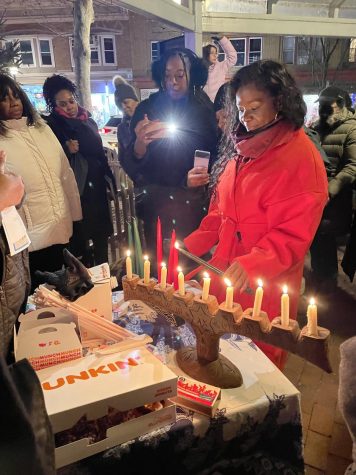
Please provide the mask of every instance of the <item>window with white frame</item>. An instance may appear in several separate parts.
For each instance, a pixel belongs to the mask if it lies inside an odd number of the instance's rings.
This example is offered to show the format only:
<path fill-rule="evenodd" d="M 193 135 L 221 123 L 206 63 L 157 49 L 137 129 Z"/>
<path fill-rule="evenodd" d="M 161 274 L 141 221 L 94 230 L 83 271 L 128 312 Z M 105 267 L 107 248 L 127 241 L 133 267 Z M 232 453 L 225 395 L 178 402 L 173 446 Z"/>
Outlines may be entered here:
<path fill-rule="evenodd" d="M 32 38 L 27 38 L 29 39 L 21 39 L 19 40 L 20 48 L 21 62 L 22 60 L 21 67 L 35 67 L 36 65 L 34 50 L 34 43 Z"/>
<path fill-rule="evenodd" d="M 54 66 L 54 57 L 53 52 L 52 41 L 51 39 L 43 38 L 39 38 L 38 41 L 38 48 L 40 63 L 40 65 L 44 67 L 49 66 Z"/>
<path fill-rule="evenodd" d="M 246 38 L 236 38 L 232 39 L 231 40 L 231 44 L 232 43 L 237 53 L 237 57 L 236 66 L 244 66 L 246 63 Z"/>
<path fill-rule="evenodd" d="M 159 42 L 157 41 L 151 41 L 151 62 L 158 60 L 160 57 L 160 51 Z"/>
<path fill-rule="evenodd" d="M 296 38 L 293 36 L 287 36 L 283 37 L 283 62 L 286 64 L 294 64 L 295 52 Z"/>
<path fill-rule="evenodd" d="M 254 38 L 249 38 L 249 45 L 248 64 L 250 64 L 260 60 L 262 55 L 262 38 L 258 38 L 256 37 Z"/>
<path fill-rule="evenodd" d="M 351 62 L 355 63 L 356 61 L 356 38 L 352 38 L 350 39 L 349 56 L 349 62 Z"/>
<path fill-rule="evenodd" d="M 117 65 L 116 58 L 115 37 L 113 36 L 101 36 L 101 44 L 103 63 L 105 65 Z"/>
<path fill-rule="evenodd" d="M 230 40 L 234 47 L 237 52 L 237 60 L 235 64 L 237 66 L 243 66 L 252 63 L 261 59 L 262 55 L 262 37 L 250 37 L 248 38 L 231 38 Z"/>

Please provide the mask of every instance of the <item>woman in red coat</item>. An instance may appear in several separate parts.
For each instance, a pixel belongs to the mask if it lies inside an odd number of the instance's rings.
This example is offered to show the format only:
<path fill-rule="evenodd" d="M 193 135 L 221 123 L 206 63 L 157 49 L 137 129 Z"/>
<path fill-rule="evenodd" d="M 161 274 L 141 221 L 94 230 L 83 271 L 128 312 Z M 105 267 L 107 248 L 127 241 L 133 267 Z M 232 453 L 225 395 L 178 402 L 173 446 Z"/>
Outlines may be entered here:
<path fill-rule="evenodd" d="M 325 168 L 319 153 L 302 128 L 306 109 L 302 96 L 293 79 L 284 66 L 276 62 L 268 60 L 254 63 L 239 70 L 232 79 L 227 97 L 227 105 L 229 121 L 221 144 L 220 157 L 212 173 L 211 181 L 212 197 L 209 212 L 198 229 L 184 240 L 187 249 L 200 256 L 216 245 L 211 263 L 225 271 L 224 277 L 230 278 L 235 289 L 234 300 L 240 303 L 243 309 L 253 306 L 254 295 L 244 292 L 249 287 L 256 289 L 257 279 L 262 279 L 264 288 L 262 310 L 266 311 L 270 319 L 280 315 L 280 299 L 283 285 L 287 285 L 290 298 L 290 317 L 296 319 L 299 293 L 305 256 L 319 224 L 328 195 Z M 285 359 L 285 353 L 280 349 L 264 344 L 258 344 L 277 366 L 282 367 Z M 220 303 L 225 298 L 226 286 L 220 277 L 212 276 L 211 293 L 217 296 Z"/>

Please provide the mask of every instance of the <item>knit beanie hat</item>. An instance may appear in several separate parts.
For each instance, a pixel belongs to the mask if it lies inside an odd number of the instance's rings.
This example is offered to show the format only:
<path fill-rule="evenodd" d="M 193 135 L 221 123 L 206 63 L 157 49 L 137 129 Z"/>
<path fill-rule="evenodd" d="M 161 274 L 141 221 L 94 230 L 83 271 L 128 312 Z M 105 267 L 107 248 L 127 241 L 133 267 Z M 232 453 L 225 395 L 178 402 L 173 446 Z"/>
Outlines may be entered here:
<path fill-rule="evenodd" d="M 115 100 L 116 106 L 120 109 L 122 109 L 122 102 L 126 99 L 132 99 L 139 102 L 139 100 L 135 90 L 122 76 L 118 75 L 113 78 L 113 84 L 115 88 Z"/>

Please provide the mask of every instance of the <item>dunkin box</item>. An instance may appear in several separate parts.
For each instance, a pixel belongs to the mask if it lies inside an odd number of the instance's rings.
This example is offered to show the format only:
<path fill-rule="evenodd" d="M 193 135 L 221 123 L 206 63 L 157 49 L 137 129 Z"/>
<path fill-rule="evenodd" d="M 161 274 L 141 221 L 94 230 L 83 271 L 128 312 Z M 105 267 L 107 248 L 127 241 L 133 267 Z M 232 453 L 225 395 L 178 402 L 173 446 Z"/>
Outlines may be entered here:
<path fill-rule="evenodd" d="M 23 314 L 19 317 L 20 325 L 18 333 L 14 337 L 15 358 L 17 361 L 22 359 L 27 358 L 34 369 L 38 370 L 82 357 L 82 346 L 79 336 L 78 322 L 76 316 L 66 310 L 52 307 L 48 307 Z"/>
<path fill-rule="evenodd" d="M 56 464 L 57 468 L 70 464 L 174 422 L 176 417 L 175 404 L 167 400 L 177 395 L 177 376 L 145 348 L 135 349 L 100 357 L 93 355 L 41 370 L 37 372 L 43 390 L 46 407 L 55 436 L 56 446 Z"/>

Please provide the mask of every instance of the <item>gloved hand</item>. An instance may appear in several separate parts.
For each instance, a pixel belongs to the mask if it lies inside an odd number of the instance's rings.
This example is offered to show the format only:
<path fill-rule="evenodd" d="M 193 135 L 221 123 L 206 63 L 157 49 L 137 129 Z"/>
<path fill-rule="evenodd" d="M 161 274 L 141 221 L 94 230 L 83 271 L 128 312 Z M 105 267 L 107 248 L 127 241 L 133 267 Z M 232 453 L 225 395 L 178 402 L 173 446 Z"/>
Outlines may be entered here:
<path fill-rule="evenodd" d="M 221 39 L 222 38 L 217 36 L 213 36 L 210 38 L 214 41 L 219 42 Z"/>
<path fill-rule="evenodd" d="M 65 248 L 63 252 L 64 261 L 66 266 L 59 270 L 54 272 L 48 272 L 36 271 L 35 274 L 37 277 L 50 285 L 54 286 L 57 291 L 64 297 L 73 302 L 74 301 L 81 296 L 89 292 L 94 285 L 91 280 L 89 273 L 86 267 L 74 256 Z"/>

